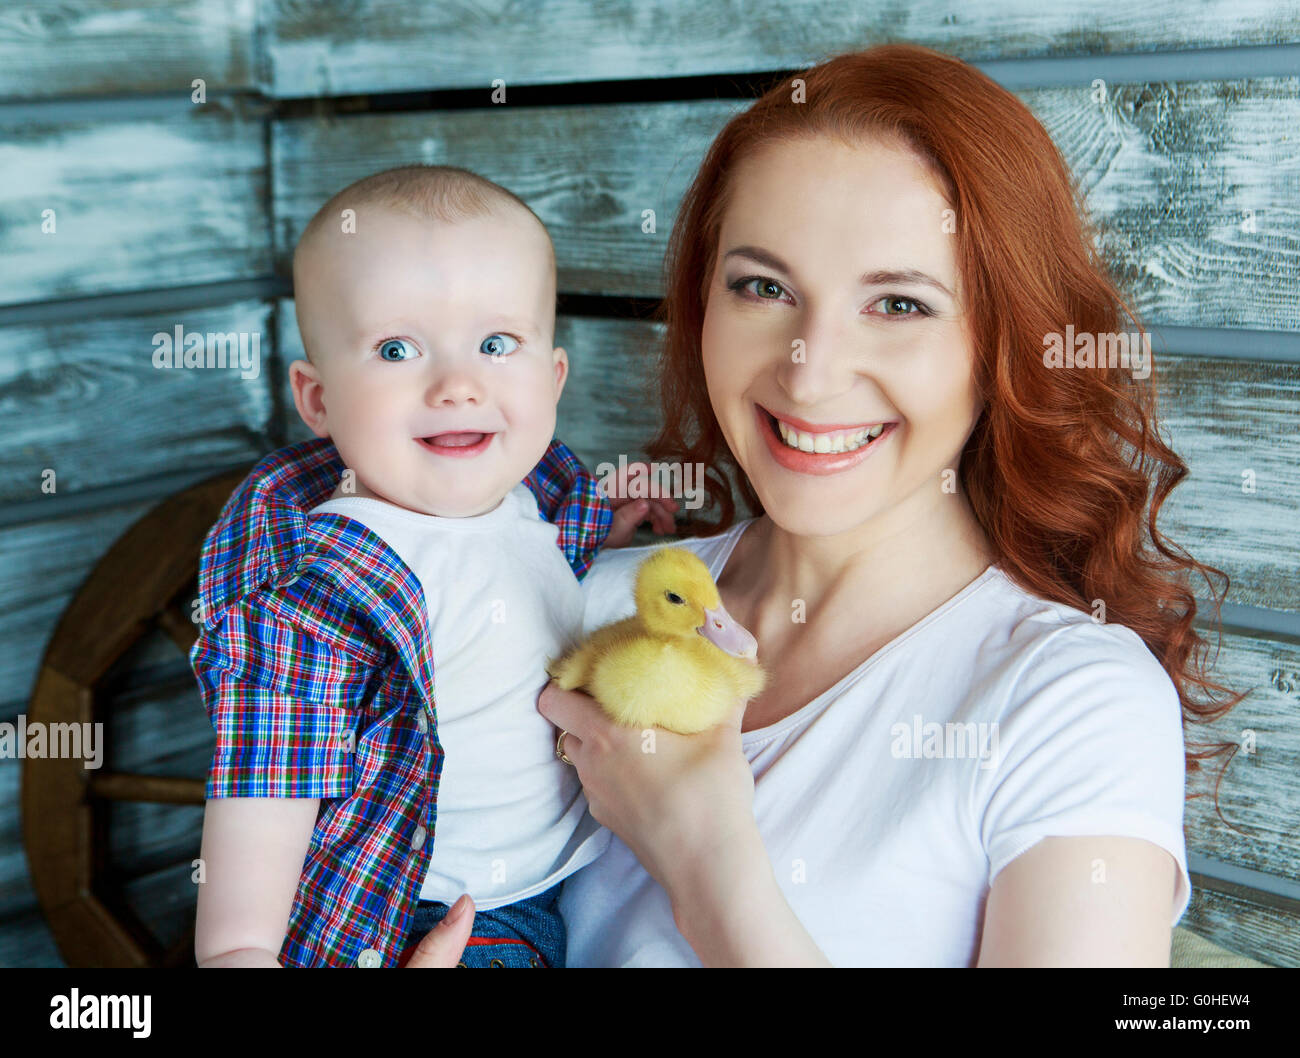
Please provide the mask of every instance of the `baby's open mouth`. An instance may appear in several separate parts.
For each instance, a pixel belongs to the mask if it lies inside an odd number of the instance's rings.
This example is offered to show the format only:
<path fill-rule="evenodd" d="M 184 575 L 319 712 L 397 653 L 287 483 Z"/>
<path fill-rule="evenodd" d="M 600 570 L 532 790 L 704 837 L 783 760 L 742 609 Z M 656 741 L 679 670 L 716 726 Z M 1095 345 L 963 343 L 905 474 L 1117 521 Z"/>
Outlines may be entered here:
<path fill-rule="evenodd" d="M 426 445 L 441 447 L 465 447 L 480 443 L 483 439 L 492 435 L 478 432 L 461 432 L 457 433 L 445 433 L 421 439 Z"/>
<path fill-rule="evenodd" d="M 497 434 L 490 432 L 461 431 L 459 432 L 447 432 L 417 439 L 419 443 L 429 451 L 445 456 L 473 456 L 485 450 Z"/>

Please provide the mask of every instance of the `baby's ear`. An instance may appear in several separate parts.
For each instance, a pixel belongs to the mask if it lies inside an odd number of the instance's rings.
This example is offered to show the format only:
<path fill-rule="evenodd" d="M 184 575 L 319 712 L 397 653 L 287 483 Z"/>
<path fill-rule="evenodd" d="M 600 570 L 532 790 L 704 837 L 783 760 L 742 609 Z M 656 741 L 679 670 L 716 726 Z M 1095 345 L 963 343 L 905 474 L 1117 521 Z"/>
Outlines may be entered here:
<path fill-rule="evenodd" d="M 553 351 L 553 360 L 556 384 L 556 393 L 557 401 L 562 393 L 568 374 L 568 360 L 566 351 L 561 347 L 556 347 Z"/>
<path fill-rule="evenodd" d="M 291 361 L 289 368 L 291 389 L 296 409 L 301 419 L 316 436 L 324 438 L 329 437 L 326 421 L 326 411 L 323 399 L 323 390 L 318 369 L 306 359 Z"/>

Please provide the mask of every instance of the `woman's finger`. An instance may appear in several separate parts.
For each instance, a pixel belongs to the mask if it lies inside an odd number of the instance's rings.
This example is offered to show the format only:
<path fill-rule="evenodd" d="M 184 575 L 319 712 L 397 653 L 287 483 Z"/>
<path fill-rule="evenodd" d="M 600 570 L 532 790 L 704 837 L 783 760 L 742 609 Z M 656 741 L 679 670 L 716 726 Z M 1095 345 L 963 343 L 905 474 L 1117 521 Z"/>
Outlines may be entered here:
<path fill-rule="evenodd" d="M 583 692 L 562 690 L 554 681 L 549 681 L 538 697 L 538 711 L 560 730 L 569 732 L 580 738 L 590 737 L 593 729 L 605 719 L 599 705 L 591 696 Z"/>
<path fill-rule="evenodd" d="M 468 894 L 463 894 L 449 910 L 447 915 L 421 939 L 417 947 L 405 964 L 405 968 L 440 968 L 455 967 L 461 959 L 472 930 L 476 912 L 472 900 Z"/>

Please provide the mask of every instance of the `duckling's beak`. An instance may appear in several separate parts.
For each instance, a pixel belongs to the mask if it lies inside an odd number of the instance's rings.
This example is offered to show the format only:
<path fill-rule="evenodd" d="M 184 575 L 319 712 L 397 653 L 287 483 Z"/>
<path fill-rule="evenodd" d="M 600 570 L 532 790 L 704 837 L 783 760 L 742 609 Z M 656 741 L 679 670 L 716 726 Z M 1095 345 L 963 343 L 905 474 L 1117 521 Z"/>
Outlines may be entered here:
<path fill-rule="evenodd" d="M 695 630 L 725 652 L 735 657 L 754 659 L 757 653 L 757 642 L 754 636 L 730 616 L 720 602 L 715 609 L 705 609 L 705 624 Z"/>

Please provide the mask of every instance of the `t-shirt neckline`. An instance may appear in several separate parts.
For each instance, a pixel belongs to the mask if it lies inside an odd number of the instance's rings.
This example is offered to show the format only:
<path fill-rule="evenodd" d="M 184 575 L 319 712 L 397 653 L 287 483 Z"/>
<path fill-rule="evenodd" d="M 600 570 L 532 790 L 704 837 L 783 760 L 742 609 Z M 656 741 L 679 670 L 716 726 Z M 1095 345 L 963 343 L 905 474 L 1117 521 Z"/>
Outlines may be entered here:
<path fill-rule="evenodd" d="M 491 530 L 503 525 L 518 517 L 521 511 L 521 497 L 515 492 L 518 487 L 527 488 L 521 484 L 508 491 L 496 507 L 479 515 L 464 517 L 449 517 L 426 514 L 408 509 L 389 502 L 368 497 L 351 496 L 337 497 L 324 501 L 309 511 L 309 515 L 345 514 L 345 510 L 318 510 L 327 504 L 345 501 L 347 506 L 374 509 L 392 518 L 411 522 L 425 531 L 458 531 L 471 532 Z"/>
<path fill-rule="evenodd" d="M 976 577 L 956 593 L 881 646 L 829 688 L 789 715 L 769 725 L 742 733 L 742 746 L 751 747 L 768 741 L 809 720 L 839 694 L 845 687 L 854 682 L 870 667 L 926 627 L 950 612 L 1000 574 L 997 564 L 991 563 Z M 736 524 L 731 532 L 729 541 L 710 566 L 710 572 L 716 582 L 724 570 L 741 536 L 758 518 L 752 517 Z"/>

